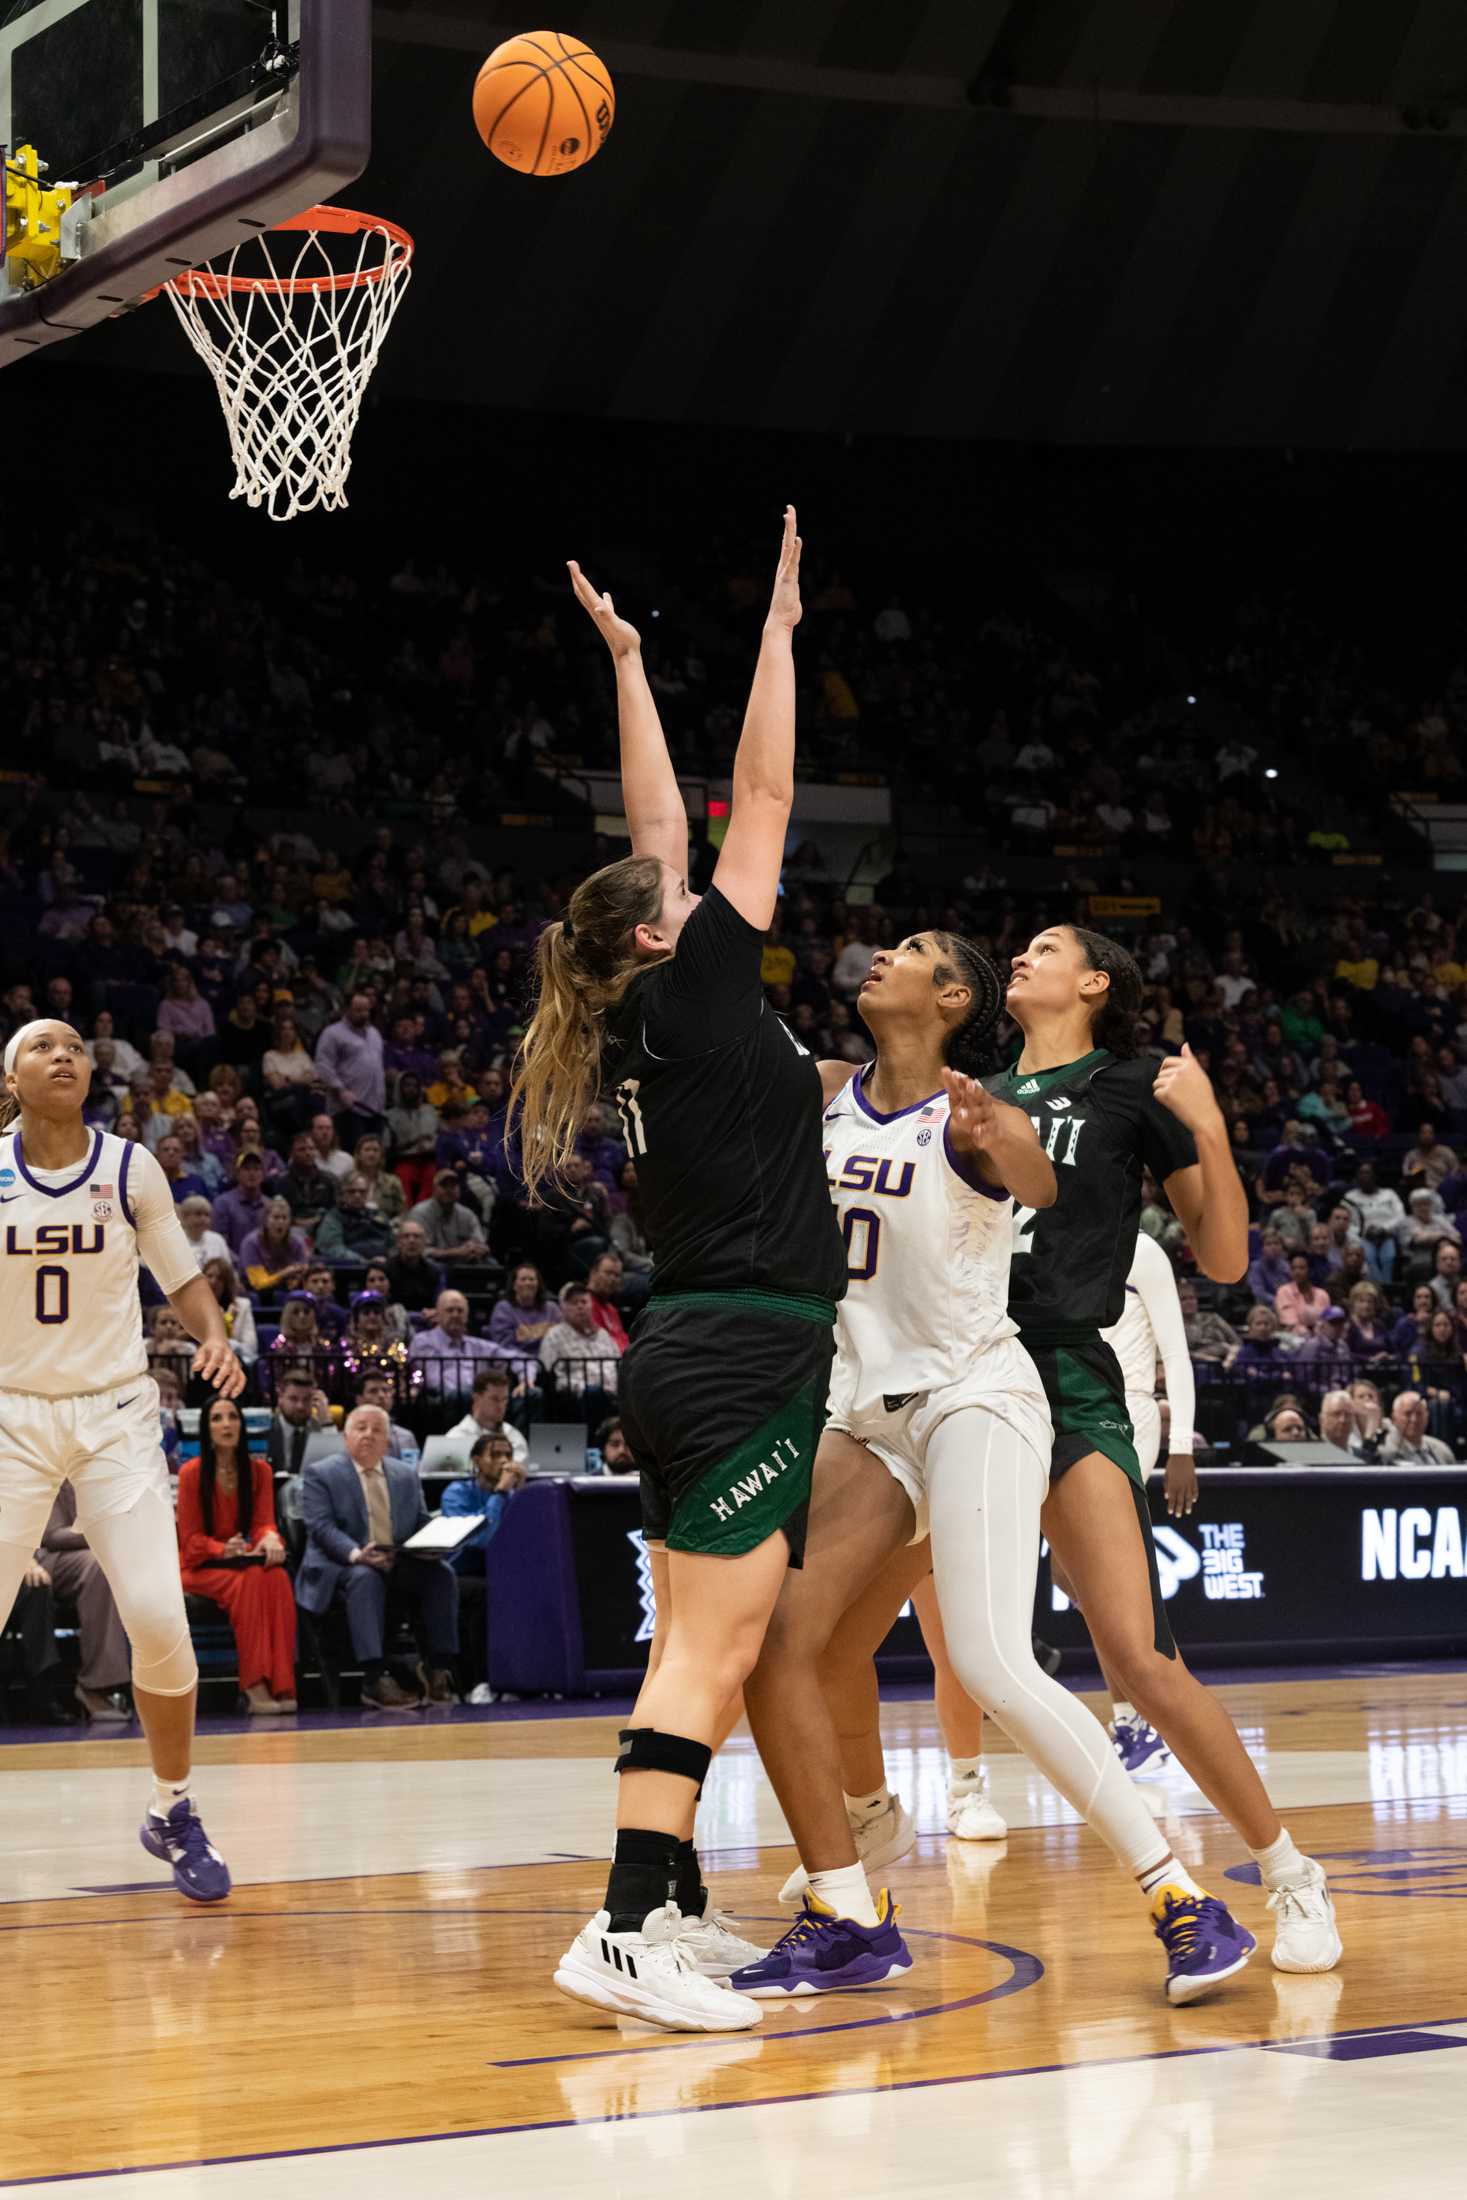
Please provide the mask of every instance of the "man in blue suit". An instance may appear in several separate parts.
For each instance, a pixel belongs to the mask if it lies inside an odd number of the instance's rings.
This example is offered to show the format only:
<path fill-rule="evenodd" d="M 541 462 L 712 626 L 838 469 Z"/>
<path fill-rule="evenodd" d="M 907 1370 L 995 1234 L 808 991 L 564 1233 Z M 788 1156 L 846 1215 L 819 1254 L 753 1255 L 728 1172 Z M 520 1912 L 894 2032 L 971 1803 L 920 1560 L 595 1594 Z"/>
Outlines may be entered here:
<path fill-rule="evenodd" d="M 392 1435 L 388 1416 L 379 1406 L 361 1405 L 348 1416 L 344 1430 L 346 1454 L 311 1465 L 304 1473 L 301 1508 L 308 1539 L 296 1582 L 297 1603 L 306 1614 L 323 1615 L 339 1595 L 346 1612 L 354 1652 L 364 1670 L 363 1701 L 385 1710 L 412 1708 L 422 1701 L 420 1693 L 403 1688 L 387 1668 L 385 1648 L 389 1620 L 407 1614 L 424 1656 L 418 1672 L 430 1702 L 457 1701 L 453 1667 L 458 1648 L 458 1584 L 452 1569 L 442 1560 L 400 1555 L 398 1547 L 429 1519 L 416 1471 L 388 1455 Z"/>

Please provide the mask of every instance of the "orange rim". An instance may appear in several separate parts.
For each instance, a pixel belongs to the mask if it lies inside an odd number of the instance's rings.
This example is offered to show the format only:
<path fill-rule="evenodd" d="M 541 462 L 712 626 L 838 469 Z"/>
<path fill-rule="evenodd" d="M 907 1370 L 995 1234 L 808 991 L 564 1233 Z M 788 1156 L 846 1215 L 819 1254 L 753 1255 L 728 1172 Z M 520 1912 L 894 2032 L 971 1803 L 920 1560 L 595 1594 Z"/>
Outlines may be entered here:
<path fill-rule="evenodd" d="M 181 294 L 219 298 L 230 293 L 274 293 L 287 296 L 349 290 L 377 283 L 412 260 L 415 242 L 409 232 L 390 220 L 356 210 L 320 204 L 290 218 L 273 223 L 261 236 L 279 231 L 324 232 L 346 235 L 374 232 L 385 235 L 394 247 L 379 265 L 334 275 L 301 278 L 225 275 L 204 266 L 185 271 L 158 288 L 169 288 Z"/>

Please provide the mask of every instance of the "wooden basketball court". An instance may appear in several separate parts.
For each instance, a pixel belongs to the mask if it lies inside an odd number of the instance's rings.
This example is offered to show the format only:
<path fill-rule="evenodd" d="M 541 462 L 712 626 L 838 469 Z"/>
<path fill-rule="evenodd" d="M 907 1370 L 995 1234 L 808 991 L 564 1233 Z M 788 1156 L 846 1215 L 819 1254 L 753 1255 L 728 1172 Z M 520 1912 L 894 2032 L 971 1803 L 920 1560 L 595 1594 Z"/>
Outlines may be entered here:
<path fill-rule="evenodd" d="M 1328 1860 L 1347 1952 L 1341 1971 L 1323 1978 L 1284 1978 L 1267 1965 L 1271 1923 L 1246 1854 L 1178 1772 L 1145 1783 L 1181 1854 L 1259 1933 L 1260 1957 L 1210 2001 L 1174 2011 L 1161 1998 L 1162 1958 L 1141 1905 L 1100 1846 L 990 1728 L 992 1791 L 1012 1830 L 1002 1845 L 959 1844 L 940 1834 L 944 1771 L 930 1704 L 887 1707 L 888 1767 L 925 1833 L 894 1877 L 917 1964 L 906 1987 L 771 2008 L 759 2032 L 707 2041 L 601 2020 L 549 1988 L 552 1961 L 600 1898 L 615 1720 L 452 1715 L 212 1736 L 201 1744 L 197 1796 L 238 1882 L 227 1906 L 194 1910 L 160 1885 L 134 1834 L 147 1786 L 136 1739 L 11 1746 L 0 1754 L 6 1798 L 0 1901 L 10 2016 L 0 2122 L 0 2187 L 126 2195 L 633 2194 L 848 2192 L 1089 2194 L 1124 2178 L 1127 2200 L 1202 2190 L 1217 2178 L 1259 2200 L 1314 2182 L 1337 2196 L 1455 2190 L 1466 2114 L 1467 1979 L 1467 1671 L 1381 1671 L 1225 1688 L 1223 1692 L 1302 1846 Z M 747 1738 L 734 1738 L 710 1782 L 701 1829 L 719 1898 L 760 1941 L 783 1928 L 773 1896 L 793 1859 Z"/>

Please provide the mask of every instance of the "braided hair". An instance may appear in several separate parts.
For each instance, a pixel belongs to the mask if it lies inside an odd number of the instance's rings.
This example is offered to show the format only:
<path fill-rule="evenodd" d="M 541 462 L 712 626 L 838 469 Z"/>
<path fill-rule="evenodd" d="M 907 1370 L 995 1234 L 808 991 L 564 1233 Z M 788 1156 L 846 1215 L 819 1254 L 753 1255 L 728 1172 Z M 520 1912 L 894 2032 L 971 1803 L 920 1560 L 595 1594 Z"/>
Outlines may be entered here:
<path fill-rule="evenodd" d="M 991 1038 L 1003 1005 L 1003 989 L 997 970 L 987 956 L 967 938 L 946 931 L 932 934 L 940 953 L 933 978 L 936 987 L 957 983 L 968 987 L 971 997 L 969 1010 L 963 1021 L 948 1032 L 944 1046 L 944 1060 L 951 1068 L 974 1078 L 992 1066 Z"/>

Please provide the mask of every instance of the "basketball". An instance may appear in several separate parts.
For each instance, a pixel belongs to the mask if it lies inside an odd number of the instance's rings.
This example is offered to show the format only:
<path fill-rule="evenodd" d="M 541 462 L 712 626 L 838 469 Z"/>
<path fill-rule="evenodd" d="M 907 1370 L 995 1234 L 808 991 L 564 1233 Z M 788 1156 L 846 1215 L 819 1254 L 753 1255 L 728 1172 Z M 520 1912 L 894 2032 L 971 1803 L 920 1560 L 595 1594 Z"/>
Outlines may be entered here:
<path fill-rule="evenodd" d="M 507 166 L 530 176 L 558 176 L 583 166 L 603 145 L 615 118 L 615 93 L 608 70 L 592 49 L 555 31 L 542 31 L 510 37 L 487 57 L 476 80 L 473 102 L 475 123 L 488 149 Z"/>

